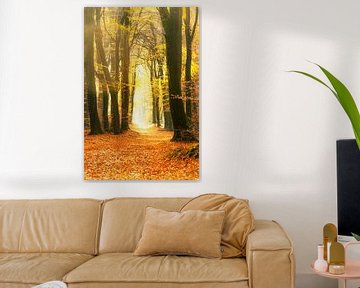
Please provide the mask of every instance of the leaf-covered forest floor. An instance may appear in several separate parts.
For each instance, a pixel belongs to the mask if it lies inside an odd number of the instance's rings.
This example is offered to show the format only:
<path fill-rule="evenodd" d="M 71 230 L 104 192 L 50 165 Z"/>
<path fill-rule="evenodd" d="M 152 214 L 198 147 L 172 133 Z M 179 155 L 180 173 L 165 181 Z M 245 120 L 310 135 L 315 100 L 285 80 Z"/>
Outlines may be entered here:
<path fill-rule="evenodd" d="M 84 180 L 195 180 L 199 179 L 199 159 L 192 157 L 174 157 L 178 151 L 189 150 L 196 143 L 170 142 L 173 132 L 153 127 L 146 130 L 130 130 L 119 135 L 106 134 L 93 136 L 89 135 L 84 135 Z"/>

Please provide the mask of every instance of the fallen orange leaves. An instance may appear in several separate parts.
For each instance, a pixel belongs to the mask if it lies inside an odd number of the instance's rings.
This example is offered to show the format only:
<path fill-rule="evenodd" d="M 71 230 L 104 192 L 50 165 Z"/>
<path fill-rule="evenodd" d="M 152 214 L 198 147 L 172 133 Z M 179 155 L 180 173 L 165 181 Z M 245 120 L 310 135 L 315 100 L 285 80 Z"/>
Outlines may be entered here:
<path fill-rule="evenodd" d="M 84 142 L 84 179 L 87 180 L 199 180 L 199 159 L 193 158 L 173 158 L 169 156 L 176 149 L 182 148 L 187 149 L 193 146 L 193 143 L 175 142 L 169 142 L 172 136 L 172 132 L 159 129 L 153 128 L 140 133 L 133 131 L 129 131 L 119 135 L 113 135 L 107 134 L 94 136 L 86 135 Z"/>

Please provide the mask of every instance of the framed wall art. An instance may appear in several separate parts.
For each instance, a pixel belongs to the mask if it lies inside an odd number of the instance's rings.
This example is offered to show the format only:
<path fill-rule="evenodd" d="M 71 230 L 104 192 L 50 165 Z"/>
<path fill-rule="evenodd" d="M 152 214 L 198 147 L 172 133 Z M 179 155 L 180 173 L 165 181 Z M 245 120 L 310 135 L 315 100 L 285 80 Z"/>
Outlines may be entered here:
<path fill-rule="evenodd" d="M 199 175 L 199 42 L 199 7 L 85 7 L 84 12 L 84 180 L 199 180 Z"/>

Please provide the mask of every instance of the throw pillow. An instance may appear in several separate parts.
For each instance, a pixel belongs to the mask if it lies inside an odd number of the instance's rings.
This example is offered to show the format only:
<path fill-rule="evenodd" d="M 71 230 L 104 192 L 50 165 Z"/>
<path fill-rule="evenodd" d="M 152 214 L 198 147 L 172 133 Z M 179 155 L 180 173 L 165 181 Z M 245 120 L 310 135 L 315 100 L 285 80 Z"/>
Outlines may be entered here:
<path fill-rule="evenodd" d="M 188 255 L 212 258 L 221 258 L 221 235 L 225 213 L 224 211 L 207 211 L 191 210 L 183 212 L 170 212 L 150 207 L 146 207 L 145 220 L 141 237 L 133 254 L 138 256 L 151 255 Z"/>

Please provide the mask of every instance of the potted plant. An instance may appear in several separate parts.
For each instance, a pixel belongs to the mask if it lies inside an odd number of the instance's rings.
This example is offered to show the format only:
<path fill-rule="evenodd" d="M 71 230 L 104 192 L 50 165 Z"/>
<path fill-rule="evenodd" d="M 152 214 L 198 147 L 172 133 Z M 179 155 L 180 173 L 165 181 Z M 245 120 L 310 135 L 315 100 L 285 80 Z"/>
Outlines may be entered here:
<path fill-rule="evenodd" d="M 315 65 L 319 67 L 329 81 L 330 85 L 326 84 L 325 82 L 314 76 L 306 72 L 296 70 L 288 71 L 304 75 L 320 83 L 329 89 L 336 98 L 344 110 L 348 117 L 351 123 L 354 133 L 358 149 L 360 150 L 360 116 L 359 111 L 355 102 L 351 94 L 345 85 L 332 74 L 327 70 L 318 64 L 314 63 Z M 360 241 L 360 235 L 353 233 L 351 233 L 354 238 L 358 241 Z"/>

